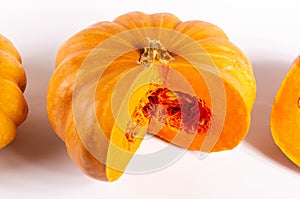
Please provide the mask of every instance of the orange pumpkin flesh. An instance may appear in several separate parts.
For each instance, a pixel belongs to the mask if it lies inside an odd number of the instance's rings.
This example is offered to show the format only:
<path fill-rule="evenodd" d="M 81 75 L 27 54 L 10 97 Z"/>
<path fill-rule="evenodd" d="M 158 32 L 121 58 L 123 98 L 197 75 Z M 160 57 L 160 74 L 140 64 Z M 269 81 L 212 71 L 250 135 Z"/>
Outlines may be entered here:
<path fill-rule="evenodd" d="M 168 142 L 184 148 L 193 150 L 216 151 L 231 149 L 238 145 L 245 136 L 248 130 L 250 122 L 250 114 L 255 98 L 255 83 L 250 62 L 240 50 L 230 42 L 224 32 L 216 26 L 202 21 L 195 21 L 181 22 L 175 15 L 164 13 L 149 15 L 139 12 L 133 12 L 118 17 L 112 22 L 101 22 L 93 25 L 75 35 L 65 42 L 59 50 L 56 62 L 56 70 L 49 84 L 47 102 L 48 117 L 54 130 L 61 139 L 65 141 L 70 157 L 85 173 L 94 178 L 107 181 L 113 181 L 119 178 L 142 141 L 147 131 Z M 127 30 L 131 30 L 128 41 L 135 49 L 120 56 L 109 64 L 99 80 L 95 90 L 95 105 L 85 102 L 84 98 L 76 104 L 84 110 L 85 131 L 83 135 L 77 131 L 83 126 L 76 121 L 74 101 L 74 92 L 76 92 L 76 82 L 82 67 L 98 47 L 117 35 L 126 34 Z M 170 35 L 166 37 L 165 32 L 172 31 L 186 38 L 191 40 L 204 49 L 206 58 L 218 68 L 217 74 L 206 69 L 199 73 L 191 62 L 180 54 L 181 50 L 189 47 Z M 141 82 L 148 78 L 154 83 L 143 84 L 131 93 L 127 87 L 128 81 L 120 82 L 128 73 L 134 70 L 139 70 L 137 62 L 145 66 L 145 70 L 141 69 Z M 217 141 L 212 148 L 206 149 L 202 146 L 213 124 L 217 124 L 222 130 Z M 213 84 L 219 80 L 223 83 L 219 91 L 224 92 L 225 99 L 217 99 L 217 95 L 211 95 L 209 84 Z M 221 112 L 214 112 L 213 104 L 219 102 L 224 105 Z M 186 92 L 181 83 L 182 76 L 193 92 Z M 126 92 L 130 93 L 128 104 L 124 106 L 122 96 L 127 96 Z M 100 125 L 104 135 L 98 137 L 96 123 Z M 226 115 L 223 122 L 218 120 L 219 115 Z M 193 56 L 200 57 L 198 53 L 188 52 Z M 116 88 L 125 88 L 119 90 L 122 94 L 115 93 Z M 97 121 L 90 115 L 95 111 Z M 152 27 L 162 31 L 151 31 Z M 122 114 L 123 108 L 128 114 Z M 150 38 L 147 45 L 146 37 Z M 167 74 L 164 70 L 171 70 Z M 171 88 L 167 85 L 176 85 Z M 112 107 L 117 104 L 117 108 Z"/>
<path fill-rule="evenodd" d="M 18 126 L 26 119 L 28 110 L 27 104 L 23 95 L 26 85 L 26 76 L 23 68 L 21 64 L 21 58 L 18 52 L 11 42 L 6 38 L 0 34 L 0 149 L 4 147 L 13 141 L 16 135 L 17 126 Z"/>
<path fill-rule="evenodd" d="M 294 62 L 289 72 L 288 72 L 279 89 L 274 100 L 271 116 L 271 120 L 270 124 L 273 138 L 275 142 L 288 158 L 293 161 L 296 165 L 300 166 L 300 147 L 298 143 L 300 143 L 300 119 L 299 121 L 300 113 L 300 100 L 299 102 L 300 92 L 299 86 L 300 84 L 300 58 L 298 57 Z"/>

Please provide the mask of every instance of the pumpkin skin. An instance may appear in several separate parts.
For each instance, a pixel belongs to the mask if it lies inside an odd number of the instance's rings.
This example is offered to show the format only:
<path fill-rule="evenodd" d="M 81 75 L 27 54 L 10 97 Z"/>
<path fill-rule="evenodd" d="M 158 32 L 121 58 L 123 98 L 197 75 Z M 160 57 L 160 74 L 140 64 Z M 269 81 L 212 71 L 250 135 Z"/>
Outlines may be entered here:
<path fill-rule="evenodd" d="M 273 138 L 276 144 L 291 161 L 300 167 L 300 147 L 298 143 L 300 143 L 300 123 L 299 119 L 300 113 L 300 91 L 299 87 L 300 81 L 300 57 L 298 57 L 293 63 L 289 71 L 280 86 L 273 103 L 271 115 L 270 125 Z"/>
<path fill-rule="evenodd" d="M 17 126 L 18 126 L 25 120 L 27 116 L 28 110 L 27 104 L 23 95 L 26 85 L 26 76 L 23 68 L 21 64 L 21 58 L 18 52 L 11 42 L 6 38 L 0 34 L 0 149 L 4 147 L 13 141 L 16 135 Z"/>
<path fill-rule="evenodd" d="M 247 57 L 233 44 L 229 41 L 226 35 L 218 26 L 202 21 L 192 21 L 182 22 L 174 15 L 167 13 L 161 13 L 149 15 L 141 12 L 131 12 L 118 17 L 112 22 L 99 22 L 81 31 L 70 38 L 61 46 L 57 54 L 56 69 L 49 83 L 47 99 L 47 108 L 50 124 L 57 135 L 65 142 L 70 157 L 86 174 L 94 178 L 105 181 L 115 181 L 121 176 L 130 160 L 142 141 L 144 134 L 140 137 L 134 137 L 134 145 L 130 145 L 130 136 L 116 124 L 111 103 L 114 94 L 113 91 L 122 77 L 137 65 L 137 61 L 141 58 L 141 49 L 147 46 L 144 38 L 148 36 L 147 28 L 156 28 L 175 31 L 191 39 L 203 48 L 209 57 L 219 70 L 218 78 L 221 78 L 226 97 L 225 101 L 224 115 L 226 115 L 219 138 L 211 150 L 206 152 L 232 149 L 240 143 L 248 132 L 250 121 L 250 113 L 256 96 L 256 86 L 251 64 Z M 141 35 L 141 39 L 137 39 L 131 42 L 137 49 L 124 54 L 112 62 L 102 76 L 97 87 L 95 95 L 97 118 L 100 122 L 105 135 L 109 143 L 103 138 L 102 142 L 94 144 L 103 145 L 101 154 L 107 162 L 100 161 L 89 151 L 79 135 L 75 123 L 72 103 L 76 79 L 81 67 L 89 56 L 98 46 L 114 36 L 130 30 L 137 30 L 137 38 Z M 173 53 L 175 60 L 171 66 L 164 64 L 171 68 L 186 79 L 195 92 L 194 99 L 198 99 L 198 103 L 205 102 L 201 110 L 210 110 L 212 105 L 210 94 L 204 80 L 189 62 L 182 57 Z M 192 140 L 182 132 L 181 136 L 172 126 L 164 125 L 160 131 L 149 132 L 166 141 L 181 147 L 192 150 L 200 150 L 206 135 L 206 131 L 192 135 Z M 139 105 L 147 95 L 147 89 L 141 88 L 133 93 L 129 103 L 129 111 L 132 118 Z M 204 112 L 210 120 L 219 113 Z M 176 46 L 169 45 L 167 48 L 169 52 L 176 51 Z M 164 40 L 157 35 L 152 35 L 164 45 Z M 114 150 L 114 146 L 130 154 L 120 154 L 119 150 Z M 95 125 L 91 124 L 86 131 L 93 131 Z M 111 167 L 109 163 L 122 165 L 117 168 Z M 176 80 L 171 75 L 169 79 L 176 84 Z M 91 108 L 83 103 L 86 107 L 87 113 Z M 158 91 L 160 86 L 153 85 Z M 149 119 L 142 122 L 149 124 Z M 89 123 L 89 117 L 84 119 Z M 185 140 L 189 140 L 188 145 Z M 177 139 L 173 138 L 178 135 Z M 152 73 L 156 73 L 155 69 Z"/>

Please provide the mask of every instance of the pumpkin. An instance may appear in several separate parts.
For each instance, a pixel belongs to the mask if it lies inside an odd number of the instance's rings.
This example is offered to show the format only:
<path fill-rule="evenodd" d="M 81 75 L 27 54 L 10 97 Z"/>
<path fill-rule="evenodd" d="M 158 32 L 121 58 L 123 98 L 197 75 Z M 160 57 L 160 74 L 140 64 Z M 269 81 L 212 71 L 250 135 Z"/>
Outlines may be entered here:
<path fill-rule="evenodd" d="M 300 123 L 299 119 L 300 113 L 300 91 L 299 87 L 300 81 L 300 57 L 298 57 L 293 63 L 289 71 L 280 86 L 273 103 L 270 122 L 270 125 L 273 138 L 276 144 L 283 152 L 287 157 L 297 165 L 300 166 L 300 145 L 299 147 L 300 139 Z"/>
<path fill-rule="evenodd" d="M 167 142 L 185 149 L 201 151 L 206 153 L 231 149 L 238 145 L 244 138 L 248 132 L 250 121 L 250 113 L 256 96 L 256 86 L 251 63 L 238 47 L 231 43 L 225 33 L 218 27 L 210 23 L 199 21 L 192 21 L 182 22 L 175 15 L 167 13 L 147 14 L 140 12 L 131 12 L 118 17 L 112 22 L 100 22 L 92 25 L 69 38 L 60 48 L 57 54 L 55 71 L 49 83 L 47 99 L 47 110 L 50 123 L 57 135 L 65 142 L 67 150 L 71 158 L 85 173 L 94 178 L 105 181 L 114 181 L 120 177 L 142 141 L 146 133 L 150 133 Z"/>
<path fill-rule="evenodd" d="M 16 135 L 16 130 L 19 125 L 26 119 L 28 110 L 27 104 L 23 95 L 26 85 L 26 76 L 23 68 L 21 64 L 21 58 L 18 52 L 11 42 L 6 38 L 0 34 L 0 148 L 4 147 L 13 141 Z"/>

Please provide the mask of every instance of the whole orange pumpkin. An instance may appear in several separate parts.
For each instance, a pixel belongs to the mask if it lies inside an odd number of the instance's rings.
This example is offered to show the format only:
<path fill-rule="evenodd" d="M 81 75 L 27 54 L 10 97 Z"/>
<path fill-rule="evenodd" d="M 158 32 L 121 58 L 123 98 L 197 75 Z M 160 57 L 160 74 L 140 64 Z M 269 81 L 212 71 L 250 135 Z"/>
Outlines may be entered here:
<path fill-rule="evenodd" d="M 58 51 L 56 62 L 56 69 L 49 83 L 47 102 L 48 117 L 55 132 L 65 143 L 69 154 L 72 159 L 85 173 L 94 178 L 106 181 L 113 181 L 119 178 L 139 146 L 146 132 L 151 133 L 168 142 L 187 149 L 207 152 L 231 149 L 238 145 L 248 131 L 250 120 L 250 113 L 255 100 L 256 86 L 251 64 L 245 55 L 233 44 L 229 41 L 225 33 L 215 25 L 201 21 L 192 21 L 182 22 L 174 15 L 167 13 L 161 13 L 149 15 L 141 12 L 131 12 L 118 17 L 112 22 L 99 22 L 79 32 L 66 41 Z"/>
<path fill-rule="evenodd" d="M 17 126 L 21 124 L 26 118 L 28 111 L 27 104 L 23 95 L 26 85 L 26 76 L 23 68 L 21 64 L 21 58 L 18 52 L 11 42 L 6 38 L 0 34 L 0 148 L 4 147 L 13 141 L 16 135 L 16 130 Z"/>

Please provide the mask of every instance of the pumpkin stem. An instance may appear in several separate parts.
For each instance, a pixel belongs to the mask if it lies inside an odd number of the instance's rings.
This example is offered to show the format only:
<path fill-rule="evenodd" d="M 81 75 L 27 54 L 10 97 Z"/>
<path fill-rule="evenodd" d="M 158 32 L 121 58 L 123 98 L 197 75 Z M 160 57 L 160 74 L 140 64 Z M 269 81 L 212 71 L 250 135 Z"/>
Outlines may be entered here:
<path fill-rule="evenodd" d="M 152 40 L 151 38 L 147 37 L 146 38 L 147 42 L 148 40 L 148 47 L 143 48 L 143 52 L 140 57 L 138 61 L 138 64 L 142 64 L 146 66 L 148 66 L 152 63 L 156 61 L 163 64 L 167 65 L 174 61 L 176 59 L 169 54 L 169 53 L 164 47 L 159 40 Z"/>

